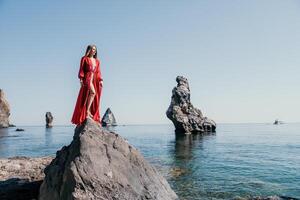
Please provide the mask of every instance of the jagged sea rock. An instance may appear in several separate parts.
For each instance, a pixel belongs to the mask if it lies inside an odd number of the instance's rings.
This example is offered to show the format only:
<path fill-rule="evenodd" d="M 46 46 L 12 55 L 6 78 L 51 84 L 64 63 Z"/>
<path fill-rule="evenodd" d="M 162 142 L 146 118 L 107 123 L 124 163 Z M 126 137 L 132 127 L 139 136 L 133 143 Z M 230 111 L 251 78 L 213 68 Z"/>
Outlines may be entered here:
<path fill-rule="evenodd" d="M 167 117 L 172 121 L 176 129 L 176 133 L 183 134 L 189 134 L 193 132 L 215 132 L 216 127 L 216 123 L 212 120 L 204 117 L 200 109 L 194 107 L 190 100 L 190 91 L 188 82 L 187 78 L 181 76 L 177 76 L 176 81 L 177 81 L 177 85 L 172 91 L 171 103 L 166 113 Z"/>
<path fill-rule="evenodd" d="M 10 123 L 9 125 L 10 108 L 9 104 L 5 97 L 5 95 L 2 89 L 0 89 L 0 128 L 5 128 L 9 127 Z"/>
<path fill-rule="evenodd" d="M 284 124 L 284 122 L 282 121 L 278 121 L 280 120 L 276 119 L 273 124 L 276 125 Z"/>
<path fill-rule="evenodd" d="M 53 158 L 51 157 L 32 158 L 26 157 L 14 157 L 10 158 L 0 158 L 0 199 L 11 200 L 28 200 L 37 199 L 40 186 L 44 178 L 44 174 L 43 169 L 49 164 Z"/>
<path fill-rule="evenodd" d="M 102 126 L 117 126 L 117 123 L 115 117 L 110 108 L 108 108 L 105 113 L 103 117 L 101 122 L 102 124 Z"/>
<path fill-rule="evenodd" d="M 52 124 L 53 120 L 53 116 L 51 112 L 46 112 L 45 119 L 46 117 L 46 126 L 47 128 L 51 128 L 53 125 Z"/>
<path fill-rule="evenodd" d="M 137 199 L 142 200 L 150 199 L 154 200 L 170 200 L 177 199 L 177 196 L 166 181 L 143 157 L 138 151 L 119 135 L 101 128 L 99 124 L 88 118 L 82 125 L 76 128 L 72 143 L 58 151 L 56 157 L 45 170 L 46 175 L 43 183 L 40 189 L 40 200 L 74 199 L 79 200 L 95 199 L 104 200 L 133 200 Z"/>

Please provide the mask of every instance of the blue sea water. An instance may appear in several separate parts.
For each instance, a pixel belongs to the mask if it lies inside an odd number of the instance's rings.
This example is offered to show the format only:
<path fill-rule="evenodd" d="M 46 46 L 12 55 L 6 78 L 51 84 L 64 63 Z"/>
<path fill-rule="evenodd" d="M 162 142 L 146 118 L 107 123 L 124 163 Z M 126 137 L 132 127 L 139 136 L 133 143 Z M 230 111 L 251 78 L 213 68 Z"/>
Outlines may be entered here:
<path fill-rule="evenodd" d="M 266 124 L 219 124 L 216 133 L 212 135 L 191 135 L 183 137 L 175 137 L 173 125 L 139 125 L 117 126 L 113 130 L 125 138 L 133 145 L 141 151 L 145 158 L 157 168 L 166 178 L 173 189 L 182 200 L 207 200 L 232 199 L 236 197 L 277 195 L 300 198 L 300 123 L 278 125 Z M 36 157 L 50 155 L 54 156 L 57 150 L 71 142 L 74 131 L 74 126 L 56 126 L 50 129 L 40 126 L 25 126 L 0 130 L 0 157 L 25 156 Z M 25 132 L 16 132 L 15 128 L 24 128 Z"/>

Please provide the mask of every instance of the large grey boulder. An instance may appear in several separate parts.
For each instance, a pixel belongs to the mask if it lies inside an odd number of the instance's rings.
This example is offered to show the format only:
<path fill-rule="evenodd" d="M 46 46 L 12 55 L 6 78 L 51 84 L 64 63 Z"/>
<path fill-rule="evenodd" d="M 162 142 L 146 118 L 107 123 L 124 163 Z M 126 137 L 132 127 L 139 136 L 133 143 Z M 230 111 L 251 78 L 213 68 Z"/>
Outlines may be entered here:
<path fill-rule="evenodd" d="M 101 122 L 102 124 L 102 126 L 117 126 L 117 123 L 115 117 L 110 108 L 108 108 L 105 113 L 103 117 Z"/>
<path fill-rule="evenodd" d="M 9 104 L 5 97 L 4 93 L 2 89 L 0 89 L 0 128 L 5 128 L 9 127 L 10 123 L 9 125 L 10 108 Z"/>
<path fill-rule="evenodd" d="M 189 134 L 195 132 L 215 132 L 216 127 L 216 123 L 212 120 L 204 117 L 200 109 L 194 107 L 190 100 L 190 96 L 191 96 L 188 82 L 187 78 L 181 76 L 177 76 L 176 81 L 177 81 L 177 85 L 172 91 L 171 103 L 166 113 L 167 117 L 172 121 L 176 129 L 176 133 L 181 134 Z"/>
<path fill-rule="evenodd" d="M 102 129 L 99 124 L 88 118 L 82 125 L 76 128 L 72 143 L 58 151 L 56 157 L 45 170 L 45 178 L 40 189 L 40 200 L 55 200 L 62 199 L 67 200 L 71 199 L 82 200 L 94 199 L 105 200 L 144 200 L 148 199 L 165 200 L 170 200 L 177 199 L 177 196 L 166 181 L 143 157 L 139 152 L 118 134 Z"/>
<path fill-rule="evenodd" d="M 53 120 L 53 116 L 51 112 L 46 112 L 45 116 L 46 120 L 46 126 L 47 128 L 51 128 L 53 125 L 52 124 Z"/>
<path fill-rule="evenodd" d="M 53 158 L 51 157 L 31 158 L 27 157 L 15 157 L 11 158 L 0 158 L 0 199 L 7 200 L 30 200 L 38 198 L 39 189 L 42 182 L 44 178 L 44 168 L 50 163 Z"/>

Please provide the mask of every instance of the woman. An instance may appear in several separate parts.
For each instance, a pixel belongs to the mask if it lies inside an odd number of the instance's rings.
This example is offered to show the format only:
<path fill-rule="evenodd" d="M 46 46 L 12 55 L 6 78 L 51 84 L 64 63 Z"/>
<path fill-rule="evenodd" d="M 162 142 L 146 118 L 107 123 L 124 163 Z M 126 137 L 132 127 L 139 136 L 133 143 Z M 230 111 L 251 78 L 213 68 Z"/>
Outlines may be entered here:
<path fill-rule="evenodd" d="M 97 58 L 97 49 L 95 45 L 89 45 L 86 50 L 85 56 L 81 57 L 80 67 L 79 71 L 78 76 L 80 80 L 81 86 L 77 99 L 71 122 L 74 124 L 81 124 L 86 118 L 90 118 L 100 123 L 100 98 L 102 90 L 103 80 L 101 75 L 100 66 L 100 62 Z"/>

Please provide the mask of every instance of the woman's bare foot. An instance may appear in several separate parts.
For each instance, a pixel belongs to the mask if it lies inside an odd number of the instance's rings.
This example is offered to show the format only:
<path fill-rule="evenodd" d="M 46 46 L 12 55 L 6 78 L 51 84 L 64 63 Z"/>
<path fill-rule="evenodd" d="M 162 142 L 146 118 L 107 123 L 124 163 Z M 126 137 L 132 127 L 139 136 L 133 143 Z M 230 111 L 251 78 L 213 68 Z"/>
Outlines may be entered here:
<path fill-rule="evenodd" d="M 88 111 L 87 114 L 87 118 L 93 119 L 93 115 Z"/>

